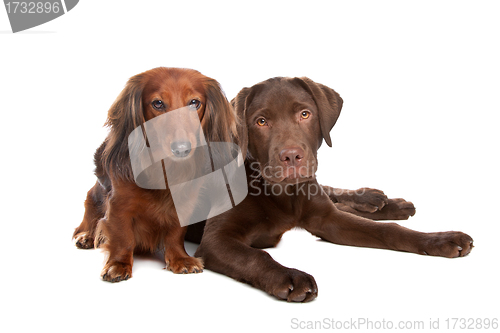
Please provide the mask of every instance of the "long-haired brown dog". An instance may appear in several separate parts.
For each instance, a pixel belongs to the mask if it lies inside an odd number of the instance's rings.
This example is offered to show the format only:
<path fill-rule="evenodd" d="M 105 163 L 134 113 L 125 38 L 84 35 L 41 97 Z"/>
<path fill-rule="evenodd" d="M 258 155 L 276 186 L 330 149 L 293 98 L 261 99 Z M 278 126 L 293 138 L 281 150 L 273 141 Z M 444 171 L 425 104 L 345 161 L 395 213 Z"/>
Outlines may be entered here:
<path fill-rule="evenodd" d="M 87 195 L 83 221 L 73 234 L 77 247 L 84 249 L 102 246 L 109 255 L 101 276 L 105 281 L 116 282 L 129 279 L 132 275 L 133 254 L 139 252 L 153 252 L 159 249 L 164 251 L 166 268 L 176 273 L 197 273 L 203 270 L 202 260 L 188 256 L 184 248 L 184 238 L 187 228 L 180 225 L 169 189 L 163 190 L 143 189 L 135 183 L 129 154 L 128 137 L 133 130 L 147 121 L 171 111 L 187 106 L 197 109 L 203 131 L 208 142 L 233 142 L 236 131 L 236 119 L 232 109 L 220 87 L 218 82 L 194 70 L 162 67 L 142 73 L 130 78 L 124 89 L 109 110 L 106 124 L 110 129 L 109 135 L 95 153 L 94 160 L 96 167 L 95 173 L 98 179 Z"/>

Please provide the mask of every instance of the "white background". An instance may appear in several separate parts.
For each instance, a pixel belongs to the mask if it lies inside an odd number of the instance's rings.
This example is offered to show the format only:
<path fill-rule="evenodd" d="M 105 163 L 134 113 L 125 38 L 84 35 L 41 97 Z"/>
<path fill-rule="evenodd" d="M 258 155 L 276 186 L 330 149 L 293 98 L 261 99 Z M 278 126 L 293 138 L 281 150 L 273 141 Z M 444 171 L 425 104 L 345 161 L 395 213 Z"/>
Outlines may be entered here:
<path fill-rule="evenodd" d="M 83 332 L 204 331 L 211 329 L 234 332 L 281 331 L 293 330 L 292 318 L 305 325 L 304 321 L 345 320 L 364 318 L 374 321 L 423 321 L 427 329 L 430 321 L 440 319 L 440 329 L 446 328 L 446 318 L 499 318 L 498 255 L 499 218 L 498 131 L 500 104 L 500 26 L 498 1 L 263 1 L 229 2 L 85 0 L 61 18 L 22 33 L 12 34 L 5 11 L 0 8 L 0 108 L 2 116 L 1 221 L 0 327 L 3 332 Z M 401 225 L 421 231 L 461 230 L 473 236 L 476 247 L 467 258 L 446 259 L 380 250 L 345 247 L 321 242 L 303 231 L 287 232 L 279 246 L 268 251 L 281 264 L 306 271 L 316 277 L 320 296 L 309 304 L 288 304 L 210 270 L 196 275 L 176 275 L 163 269 L 162 261 L 149 257 L 135 258 L 132 280 L 115 284 L 101 282 L 99 275 L 105 255 L 99 250 L 77 250 L 71 241 L 72 232 L 82 220 L 86 191 L 94 184 L 92 154 L 105 137 L 104 121 L 108 109 L 130 76 L 157 66 L 194 68 L 220 82 L 230 100 L 242 88 L 275 76 L 305 76 L 336 89 L 344 100 L 344 109 L 332 133 L 334 148 L 323 145 L 320 151 L 319 182 L 342 188 L 376 187 L 391 197 L 405 197 L 417 206 L 417 214 Z M 196 246 L 187 243 L 191 255 Z"/>

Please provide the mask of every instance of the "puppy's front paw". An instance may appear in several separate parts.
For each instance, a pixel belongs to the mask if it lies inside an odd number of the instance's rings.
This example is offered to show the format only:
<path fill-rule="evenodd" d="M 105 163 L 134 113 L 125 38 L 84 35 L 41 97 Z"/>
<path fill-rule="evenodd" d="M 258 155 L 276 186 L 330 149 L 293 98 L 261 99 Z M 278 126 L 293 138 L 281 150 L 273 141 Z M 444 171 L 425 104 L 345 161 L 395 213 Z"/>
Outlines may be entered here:
<path fill-rule="evenodd" d="M 200 258 L 186 257 L 182 257 L 178 258 L 166 259 L 166 269 L 171 271 L 174 273 L 178 274 L 199 273 L 203 271 L 203 262 Z"/>
<path fill-rule="evenodd" d="M 410 217 L 414 215 L 416 211 L 415 207 L 412 202 L 409 202 L 403 199 L 399 198 L 400 199 L 389 199 L 384 207 L 380 210 L 380 214 L 383 219 L 388 220 L 406 220 Z"/>
<path fill-rule="evenodd" d="M 383 208 L 386 204 L 388 200 L 387 196 L 380 190 L 369 188 L 362 188 L 355 191 L 349 191 L 349 196 L 344 199 L 339 201 L 361 212 L 373 213 Z"/>
<path fill-rule="evenodd" d="M 127 280 L 132 277 L 132 266 L 128 264 L 121 263 L 117 263 L 107 264 L 102 271 L 101 276 L 104 281 L 113 282 L 118 282 Z"/>
<path fill-rule="evenodd" d="M 310 275 L 304 272 L 294 269 L 287 269 L 284 271 L 272 276 L 270 281 L 268 281 L 268 293 L 282 300 L 286 300 L 289 302 L 308 302 L 316 298 L 318 294 L 318 289 L 314 278 Z"/>
<path fill-rule="evenodd" d="M 448 258 L 463 257 L 469 254 L 474 246 L 473 245 L 473 239 L 467 234 L 460 232 L 451 231 L 449 232 L 440 232 L 427 234 L 427 236 L 423 241 L 419 250 L 420 254 L 446 257 Z"/>

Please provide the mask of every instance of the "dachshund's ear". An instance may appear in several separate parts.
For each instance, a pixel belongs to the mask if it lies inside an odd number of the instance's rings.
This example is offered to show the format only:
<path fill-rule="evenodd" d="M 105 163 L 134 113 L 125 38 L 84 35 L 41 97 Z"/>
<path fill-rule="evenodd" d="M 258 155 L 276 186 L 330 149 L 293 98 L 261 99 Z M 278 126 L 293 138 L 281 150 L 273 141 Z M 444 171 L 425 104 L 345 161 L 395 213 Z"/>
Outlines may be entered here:
<path fill-rule="evenodd" d="M 137 127 L 141 125 L 144 121 L 144 116 L 142 104 L 142 96 L 145 85 L 143 75 L 139 74 L 129 79 L 125 87 L 115 101 L 108 112 L 108 118 L 106 122 L 106 125 L 120 132 L 130 132 Z"/>
<path fill-rule="evenodd" d="M 103 166 L 108 173 L 120 178 L 134 180 L 130 162 L 128 147 L 128 137 L 131 132 L 145 121 L 142 102 L 142 96 L 145 84 L 145 79 L 141 73 L 129 79 L 126 85 L 111 107 L 108 112 L 108 117 L 105 125 L 111 128 L 105 143 L 105 147 L 102 156 Z"/>
<path fill-rule="evenodd" d="M 208 78 L 205 82 L 206 106 L 202 121 L 204 133 L 208 142 L 233 142 L 237 134 L 236 127 L 236 117 L 234 111 L 226 97 L 218 82 L 215 80 Z"/>
<path fill-rule="evenodd" d="M 242 152 L 244 158 L 246 158 L 248 151 L 248 130 L 246 116 L 247 110 L 253 99 L 256 94 L 261 90 L 262 86 L 258 84 L 253 86 L 250 88 L 243 88 L 231 102 L 233 107 L 236 112 L 237 118 L 237 128 L 238 138 L 237 142 Z"/>
<path fill-rule="evenodd" d="M 341 112 L 343 101 L 339 94 L 332 89 L 324 85 L 317 83 L 306 77 L 294 78 L 293 81 L 297 83 L 307 91 L 311 95 L 315 102 L 318 109 L 321 132 L 324 139 L 328 146 L 332 147 L 331 137 L 329 133 L 335 124 Z"/>

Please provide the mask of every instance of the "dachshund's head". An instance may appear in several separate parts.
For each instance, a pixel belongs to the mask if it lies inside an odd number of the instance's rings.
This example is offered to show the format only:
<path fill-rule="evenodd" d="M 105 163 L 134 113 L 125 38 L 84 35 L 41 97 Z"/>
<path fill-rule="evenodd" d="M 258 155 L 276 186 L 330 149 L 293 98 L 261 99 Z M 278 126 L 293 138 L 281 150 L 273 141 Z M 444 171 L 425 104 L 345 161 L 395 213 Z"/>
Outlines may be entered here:
<path fill-rule="evenodd" d="M 128 146 L 128 137 L 133 130 L 156 117 L 167 114 L 172 111 L 187 107 L 192 111 L 196 111 L 207 141 L 212 142 L 233 142 L 236 135 L 236 119 L 232 108 L 228 102 L 218 82 L 192 69 L 171 68 L 159 67 L 131 77 L 123 90 L 109 110 L 106 125 L 110 127 L 110 131 L 102 157 L 102 163 L 108 174 L 128 180 L 134 180 L 131 167 Z M 166 132 L 166 137 L 161 139 L 169 145 L 168 157 L 175 159 L 188 158 L 192 153 L 192 147 L 196 147 L 196 136 L 193 131 L 179 123 L 179 127 L 169 125 L 170 130 Z"/>

